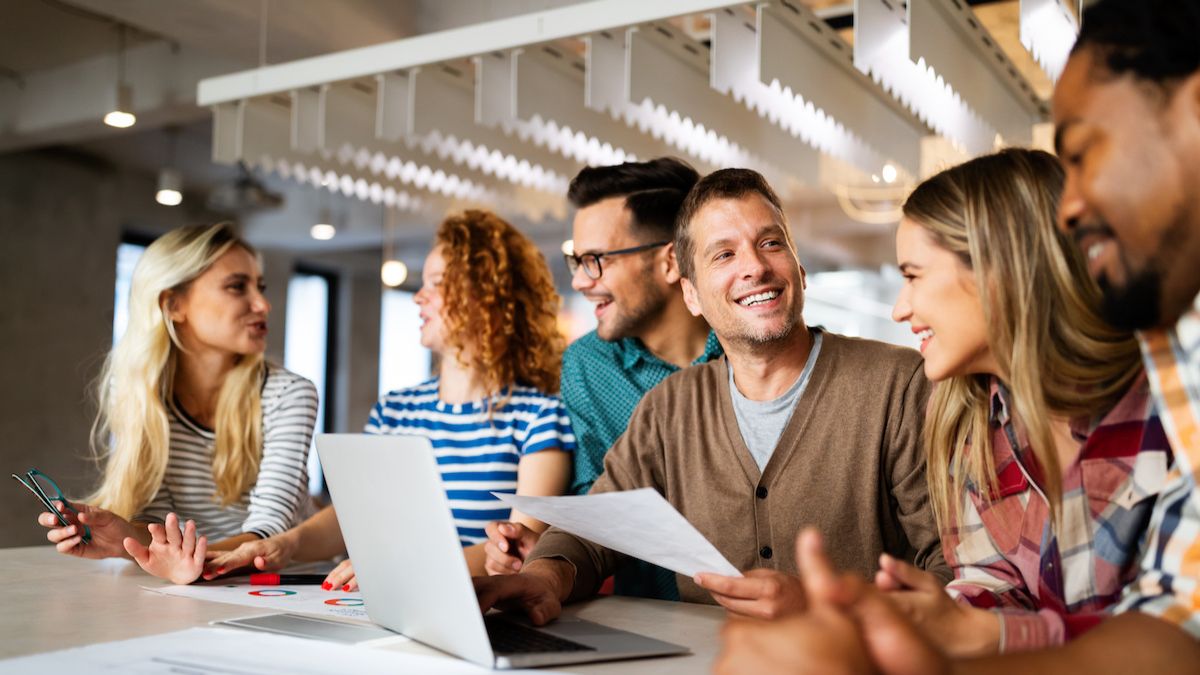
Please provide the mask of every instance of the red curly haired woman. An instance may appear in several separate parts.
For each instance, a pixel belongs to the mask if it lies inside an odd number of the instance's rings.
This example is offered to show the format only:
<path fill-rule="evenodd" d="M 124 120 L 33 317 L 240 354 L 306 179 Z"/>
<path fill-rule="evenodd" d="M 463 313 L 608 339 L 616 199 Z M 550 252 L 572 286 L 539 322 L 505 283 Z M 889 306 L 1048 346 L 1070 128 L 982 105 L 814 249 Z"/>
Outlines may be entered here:
<path fill-rule="evenodd" d="M 491 491 L 541 496 L 562 494 L 567 487 L 575 441 L 565 409 L 557 394 L 564 341 L 555 324 L 560 302 L 544 257 L 526 237 L 493 213 L 472 209 L 443 221 L 423 269 L 423 284 L 415 299 L 421 310 L 421 343 L 441 358 L 439 375 L 419 385 L 385 394 L 371 412 L 365 433 L 427 436 L 432 442 L 471 574 L 484 576 L 484 525 L 494 520 L 516 520 L 539 532 L 547 526 L 523 514 L 511 512 Z M 264 570 L 280 568 L 291 562 L 327 559 L 346 552 L 332 506 L 281 535 L 249 543 L 211 560 L 203 575 L 208 578 L 248 565 Z M 351 562 L 347 559 L 326 577 L 325 589 L 356 590 Z"/>

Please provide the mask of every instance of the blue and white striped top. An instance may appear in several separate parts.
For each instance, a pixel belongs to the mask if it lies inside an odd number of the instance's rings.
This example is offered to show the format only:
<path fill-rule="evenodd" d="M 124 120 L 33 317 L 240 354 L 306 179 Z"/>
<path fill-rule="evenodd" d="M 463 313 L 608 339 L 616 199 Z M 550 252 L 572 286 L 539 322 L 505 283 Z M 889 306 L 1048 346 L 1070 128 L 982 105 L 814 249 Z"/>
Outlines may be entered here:
<path fill-rule="evenodd" d="M 364 433 L 425 436 L 430 439 L 439 467 L 461 543 L 466 546 L 487 541 L 484 528 L 488 522 L 508 519 L 511 510 L 489 493 L 495 492 L 516 493 L 519 460 L 525 455 L 548 449 L 575 452 L 575 439 L 566 410 L 559 397 L 545 394 L 531 387 L 516 385 L 508 402 L 490 415 L 483 402 L 452 404 L 441 401 L 438 396 L 438 379 L 434 378 L 419 385 L 386 393 L 372 410 Z"/>

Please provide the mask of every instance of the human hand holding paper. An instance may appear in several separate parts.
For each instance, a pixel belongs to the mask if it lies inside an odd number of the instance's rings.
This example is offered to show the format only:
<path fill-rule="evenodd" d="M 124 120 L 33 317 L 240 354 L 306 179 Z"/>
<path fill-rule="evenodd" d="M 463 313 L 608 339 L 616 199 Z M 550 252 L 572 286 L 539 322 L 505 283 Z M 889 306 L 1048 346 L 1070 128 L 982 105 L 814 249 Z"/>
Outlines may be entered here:
<path fill-rule="evenodd" d="M 499 499 L 516 510 L 604 547 L 629 555 L 690 577 L 702 572 L 741 577 L 740 572 L 698 531 L 653 488 L 578 496 L 550 497 L 533 497 L 493 493 Z"/>

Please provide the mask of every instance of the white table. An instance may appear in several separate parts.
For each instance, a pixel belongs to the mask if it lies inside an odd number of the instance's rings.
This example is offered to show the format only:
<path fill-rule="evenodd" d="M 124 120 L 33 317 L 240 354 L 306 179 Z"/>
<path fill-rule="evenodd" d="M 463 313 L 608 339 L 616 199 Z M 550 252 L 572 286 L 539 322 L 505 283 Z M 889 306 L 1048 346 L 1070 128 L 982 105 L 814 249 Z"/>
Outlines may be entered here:
<path fill-rule="evenodd" d="M 134 563 L 120 560 L 87 561 L 64 556 L 49 546 L 0 549 L 0 659 L 59 649 L 175 631 L 254 613 L 248 607 L 161 595 L 144 590 L 142 586 L 170 585 L 143 573 Z M 716 653 L 718 631 L 724 619 L 724 611 L 714 606 L 617 597 L 610 597 L 568 606 L 563 613 L 689 647 L 694 654 L 687 656 L 559 667 L 553 670 L 577 673 L 667 674 L 676 673 L 708 673 Z M 388 647 L 409 652 L 440 655 L 437 651 L 412 642 Z"/>

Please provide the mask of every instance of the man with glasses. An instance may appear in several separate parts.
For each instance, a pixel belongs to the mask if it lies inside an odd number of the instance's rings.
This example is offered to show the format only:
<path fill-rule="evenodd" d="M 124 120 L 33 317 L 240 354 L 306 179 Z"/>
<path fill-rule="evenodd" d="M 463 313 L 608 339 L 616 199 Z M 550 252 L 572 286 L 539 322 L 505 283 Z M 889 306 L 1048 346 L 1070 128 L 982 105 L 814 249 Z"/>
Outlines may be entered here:
<path fill-rule="evenodd" d="M 565 256 L 573 288 L 594 304 L 598 327 L 571 344 L 564 354 L 561 390 L 578 442 L 571 493 L 585 494 L 602 471 L 606 453 L 624 431 L 635 408 L 646 393 L 674 371 L 721 356 L 721 346 L 703 318 L 691 315 L 683 300 L 672 240 L 674 221 L 685 196 L 700 177 L 693 168 L 675 158 L 659 158 L 650 161 L 584 169 L 572 180 L 567 197 L 577 210 L 573 225 L 574 251 Z M 512 574 L 520 570 L 524 556 L 537 541 L 537 535 L 517 524 L 495 523 L 489 525 L 488 570 L 494 574 Z M 633 560 L 615 575 L 615 593 L 666 599 L 678 599 L 674 573 Z"/>

